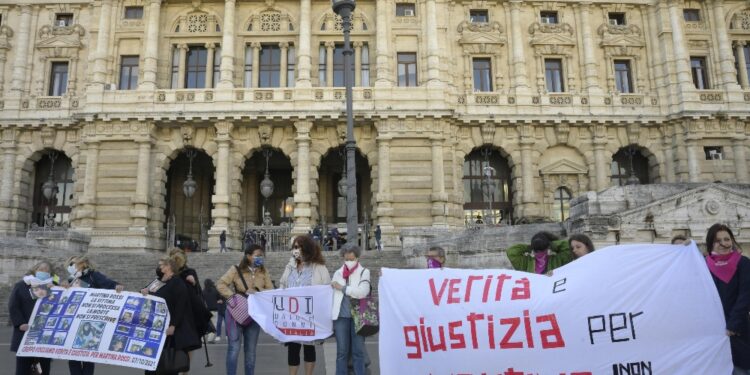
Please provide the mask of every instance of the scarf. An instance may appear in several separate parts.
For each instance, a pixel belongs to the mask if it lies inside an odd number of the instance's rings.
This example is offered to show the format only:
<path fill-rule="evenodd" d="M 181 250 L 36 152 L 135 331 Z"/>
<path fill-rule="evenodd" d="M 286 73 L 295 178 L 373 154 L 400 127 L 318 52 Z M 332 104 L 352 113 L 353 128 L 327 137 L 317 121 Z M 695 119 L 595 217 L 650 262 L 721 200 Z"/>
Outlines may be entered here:
<path fill-rule="evenodd" d="M 728 283 L 733 277 L 736 272 L 739 262 L 742 256 L 738 251 L 734 250 L 727 254 L 712 254 L 706 257 L 706 262 L 711 273 L 716 277 L 725 283 Z"/>
<path fill-rule="evenodd" d="M 354 267 L 350 269 L 345 265 L 343 267 L 343 275 L 344 279 L 348 281 L 349 276 L 359 267 L 359 263 L 357 263 Z"/>
<path fill-rule="evenodd" d="M 540 274 L 544 274 L 545 272 L 548 261 L 548 256 L 547 251 L 535 251 L 533 254 L 536 261 L 535 264 L 535 273 Z"/>

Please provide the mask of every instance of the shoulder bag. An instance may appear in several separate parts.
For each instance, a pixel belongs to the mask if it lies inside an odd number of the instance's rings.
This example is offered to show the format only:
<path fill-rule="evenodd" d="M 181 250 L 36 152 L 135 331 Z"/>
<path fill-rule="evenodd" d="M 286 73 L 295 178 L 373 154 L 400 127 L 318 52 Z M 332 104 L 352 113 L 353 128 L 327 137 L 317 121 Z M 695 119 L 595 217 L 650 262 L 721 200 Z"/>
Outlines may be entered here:
<path fill-rule="evenodd" d="M 351 313 L 356 333 L 361 336 L 365 337 L 375 335 L 379 330 L 379 316 L 377 303 L 377 299 L 372 296 L 372 288 L 370 283 L 370 291 L 366 297 L 359 299 L 350 298 L 351 306 Z M 364 268 L 360 273 L 360 278 L 363 276 Z"/>
<path fill-rule="evenodd" d="M 227 310 L 237 323 L 242 326 L 247 326 L 252 322 L 252 318 L 249 315 L 247 297 L 239 293 L 236 293 L 227 300 L 226 307 Z M 249 289 L 243 276 L 241 271 L 236 264 L 235 267 L 246 291 L 250 290 Z"/>

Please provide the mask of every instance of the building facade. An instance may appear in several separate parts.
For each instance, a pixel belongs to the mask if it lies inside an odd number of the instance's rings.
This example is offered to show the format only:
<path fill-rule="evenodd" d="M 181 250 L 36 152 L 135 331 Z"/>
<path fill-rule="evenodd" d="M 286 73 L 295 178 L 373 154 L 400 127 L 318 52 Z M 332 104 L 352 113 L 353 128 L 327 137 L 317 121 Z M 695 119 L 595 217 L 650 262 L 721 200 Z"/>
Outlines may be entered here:
<path fill-rule="evenodd" d="M 459 227 L 475 222 L 506 223 L 567 219 L 571 197 L 625 183 L 716 182 L 750 183 L 747 164 L 750 124 L 750 7 L 746 1 L 517 1 L 367 0 L 358 2 L 353 18 L 354 99 L 359 221 L 380 225 L 386 246 L 396 246 L 401 227 Z M 155 0 L 23 1 L 0 5 L 0 126 L 2 130 L 2 167 L 0 183 L 0 232 L 16 237 L 35 226 L 66 225 L 91 236 L 93 249 L 163 249 L 173 238 L 200 239 L 204 248 L 217 249 L 222 230 L 230 247 L 238 248 L 246 228 L 263 223 L 305 233 L 317 225 L 344 222 L 346 206 L 338 185 L 342 177 L 342 148 L 345 138 L 342 23 L 326 1 L 211 1 Z"/>

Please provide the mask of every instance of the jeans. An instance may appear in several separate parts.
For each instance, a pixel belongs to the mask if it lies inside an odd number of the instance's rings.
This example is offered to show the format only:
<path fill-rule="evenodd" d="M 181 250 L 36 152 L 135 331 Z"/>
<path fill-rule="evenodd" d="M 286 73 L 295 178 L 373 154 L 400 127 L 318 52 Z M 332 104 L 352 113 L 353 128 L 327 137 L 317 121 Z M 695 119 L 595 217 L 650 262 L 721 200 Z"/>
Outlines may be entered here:
<path fill-rule="evenodd" d="M 68 361 L 69 371 L 70 369 L 70 375 L 93 375 L 95 367 L 94 363 L 90 362 L 86 362 L 74 361 L 70 360 L 72 361 Z"/>
<path fill-rule="evenodd" d="M 225 314 L 228 343 L 226 362 L 227 375 L 235 375 L 237 370 L 237 363 L 241 345 L 240 338 L 244 338 L 244 361 L 245 375 L 253 375 L 256 357 L 256 350 L 260 329 L 259 325 L 254 320 L 247 326 L 241 326 L 235 322 L 230 314 Z"/>
<path fill-rule="evenodd" d="M 340 317 L 334 321 L 334 331 L 337 345 L 336 364 L 336 375 L 348 375 L 348 360 L 350 349 L 352 354 L 352 362 L 355 375 L 365 375 L 364 337 L 357 334 L 354 327 L 354 322 L 352 318 L 344 318 Z"/>
<path fill-rule="evenodd" d="M 221 313 L 220 311 L 217 311 L 216 318 L 217 319 L 216 326 L 216 337 L 219 338 L 222 336 L 222 324 L 225 320 L 225 313 Z"/>

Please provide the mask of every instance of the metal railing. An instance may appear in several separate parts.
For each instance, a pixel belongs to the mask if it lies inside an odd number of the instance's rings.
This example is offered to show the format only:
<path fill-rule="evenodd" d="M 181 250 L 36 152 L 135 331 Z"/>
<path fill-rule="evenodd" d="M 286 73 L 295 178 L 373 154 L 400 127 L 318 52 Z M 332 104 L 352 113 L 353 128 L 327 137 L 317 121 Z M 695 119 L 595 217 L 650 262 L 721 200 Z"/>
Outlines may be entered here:
<path fill-rule="evenodd" d="M 267 251 L 289 251 L 291 246 L 291 226 L 287 223 L 283 223 L 278 226 L 271 226 L 245 225 L 245 228 L 243 238 L 243 250 L 253 244 L 259 244 Z"/>

